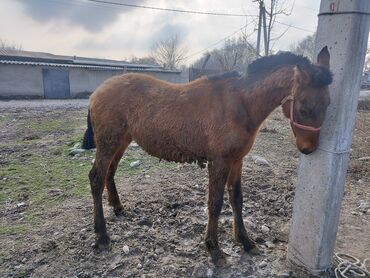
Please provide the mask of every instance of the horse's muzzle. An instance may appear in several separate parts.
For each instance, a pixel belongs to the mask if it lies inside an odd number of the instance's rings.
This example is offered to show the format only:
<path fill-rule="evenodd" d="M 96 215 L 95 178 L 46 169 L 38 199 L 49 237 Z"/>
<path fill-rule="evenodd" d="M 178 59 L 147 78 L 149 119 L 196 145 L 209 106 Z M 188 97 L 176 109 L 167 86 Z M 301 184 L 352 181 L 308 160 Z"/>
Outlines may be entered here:
<path fill-rule="evenodd" d="M 307 148 L 303 148 L 305 149 L 301 149 L 300 152 L 306 155 L 311 154 L 313 151 L 314 153 L 314 149 L 312 150 L 311 150 Z"/>

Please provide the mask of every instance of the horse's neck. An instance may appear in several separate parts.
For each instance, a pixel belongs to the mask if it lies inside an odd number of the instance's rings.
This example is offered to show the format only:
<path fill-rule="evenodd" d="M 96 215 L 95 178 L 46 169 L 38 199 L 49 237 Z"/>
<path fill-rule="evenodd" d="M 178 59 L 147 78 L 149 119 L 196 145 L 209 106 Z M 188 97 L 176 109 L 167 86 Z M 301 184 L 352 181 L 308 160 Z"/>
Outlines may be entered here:
<path fill-rule="evenodd" d="M 259 126 L 268 116 L 272 111 L 280 105 L 282 100 L 291 92 L 293 71 L 291 67 L 285 67 L 278 70 L 273 73 L 266 76 L 262 78 L 258 85 L 255 86 L 250 93 L 246 94 L 245 101 L 248 110 L 255 123 L 256 126 Z"/>

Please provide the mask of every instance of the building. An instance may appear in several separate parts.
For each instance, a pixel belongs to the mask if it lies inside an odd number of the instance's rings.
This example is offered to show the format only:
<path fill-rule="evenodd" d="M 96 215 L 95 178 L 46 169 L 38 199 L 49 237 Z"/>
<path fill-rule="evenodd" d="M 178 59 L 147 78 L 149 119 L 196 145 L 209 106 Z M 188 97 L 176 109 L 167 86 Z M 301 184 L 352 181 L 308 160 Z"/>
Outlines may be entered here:
<path fill-rule="evenodd" d="M 188 82 L 188 78 L 179 71 L 173 71 L 165 70 L 159 66 L 137 64 L 133 64 L 121 61 L 81 57 L 56 55 L 46 53 L 25 51 L 9 50 L 0 50 L 0 98 L 75 98 L 86 97 L 90 94 L 105 80 L 113 76 L 129 72 L 135 72 L 148 74 L 160 79 L 175 83 L 181 83 Z"/>

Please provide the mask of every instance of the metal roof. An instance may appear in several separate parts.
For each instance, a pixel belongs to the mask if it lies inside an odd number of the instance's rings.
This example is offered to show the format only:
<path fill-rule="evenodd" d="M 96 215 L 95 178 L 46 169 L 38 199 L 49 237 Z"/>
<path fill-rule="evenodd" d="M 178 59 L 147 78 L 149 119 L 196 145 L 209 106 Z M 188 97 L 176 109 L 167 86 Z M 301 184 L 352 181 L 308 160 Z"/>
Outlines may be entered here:
<path fill-rule="evenodd" d="M 14 50 L 4 49 L 0 49 L 0 64 L 13 64 L 24 65 L 45 66 L 68 67 L 86 68 L 93 69 L 108 69 L 112 70 L 135 69 L 139 70 L 144 69 L 152 69 L 163 70 L 163 68 L 159 66 L 154 65 L 138 64 L 134 64 L 123 61 L 105 59 L 82 57 L 72 56 L 56 55 L 48 53 Z"/>
<path fill-rule="evenodd" d="M 123 70 L 126 68 L 124 67 L 103 66 L 86 65 L 80 64 L 57 63 L 44 62 L 24 61 L 6 60 L 0 60 L 0 64 L 24 65 L 39 66 L 63 67 L 74 68 L 80 68 L 97 69 L 118 70 Z M 133 65 L 127 68 L 130 68 L 128 69 L 136 68 L 138 68 Z M 0 59 L 2 59 L 2 57 L 0 57 Z"/>

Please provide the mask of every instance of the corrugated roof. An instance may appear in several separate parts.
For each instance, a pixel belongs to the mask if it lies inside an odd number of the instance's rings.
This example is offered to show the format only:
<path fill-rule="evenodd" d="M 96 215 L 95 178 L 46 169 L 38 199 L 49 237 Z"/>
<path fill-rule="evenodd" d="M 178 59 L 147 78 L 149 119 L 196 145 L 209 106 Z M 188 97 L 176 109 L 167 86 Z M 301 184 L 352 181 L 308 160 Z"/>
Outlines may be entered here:
<path fill-rule="evenodd" d="M 50 53 L 38 52 L 26 51 L 20 50 L 4 49 L 0 49 L 0 56 L 6 56 L 25 57 L 33 58 L 50 59 L 54 59 L 67 60 L 71 58 L 70 56 L 59 55 L 55 55 Z"/>
<path fill-rule="evenodd" d="M 57 55 L 41 52 L 35 52 L 19 50 L 0 49 L 0 57 L 1 63 L 6 64 L 40 65 L 49 66 L 90 68 L 113 69 L 135 68 L 142 69 L 162 69 L 162 67 L 154 65 L 138 64 L 134 64 L 123 61 L 105 59 L 82 57 L 73 56 Z"/>
<path fill-rule="evenodd" d="M 137 71 L 158 72 L 179 73 L 180 73 L 180 71 L 176 71 L 166 70 L 160 68 L 156 68 L 140 67 L 140 65 L 131 64 L 131 66 L 129 67 L 119 67 L 107 66 L 101 65 L 103 66 L 87 65 L 77 64 L 55 63 L 37 62 L 25 61 L 0 60 L 0 64 L 24 65 L 39 66 L 61 67 L 74 68 L 80 68 L 102 70 L 119 70 L 121 71 L 126 69 L 129 71 Z"/>
<path fill-rule="evenodd" d="M 103 66 L 83 65 L 76 64 L 60 63 L 53 63 L 41 62 L 25 61 L 5 60 L 0 60 L 0 64 L 4 64 L 21 65 L 43 66 L 60 67 L 79 68 L 99 69 L 121 70 L 123 70 L 123 68 L 121 67 Z M 2 58 L 1 56 L 0 59 Z"/>

